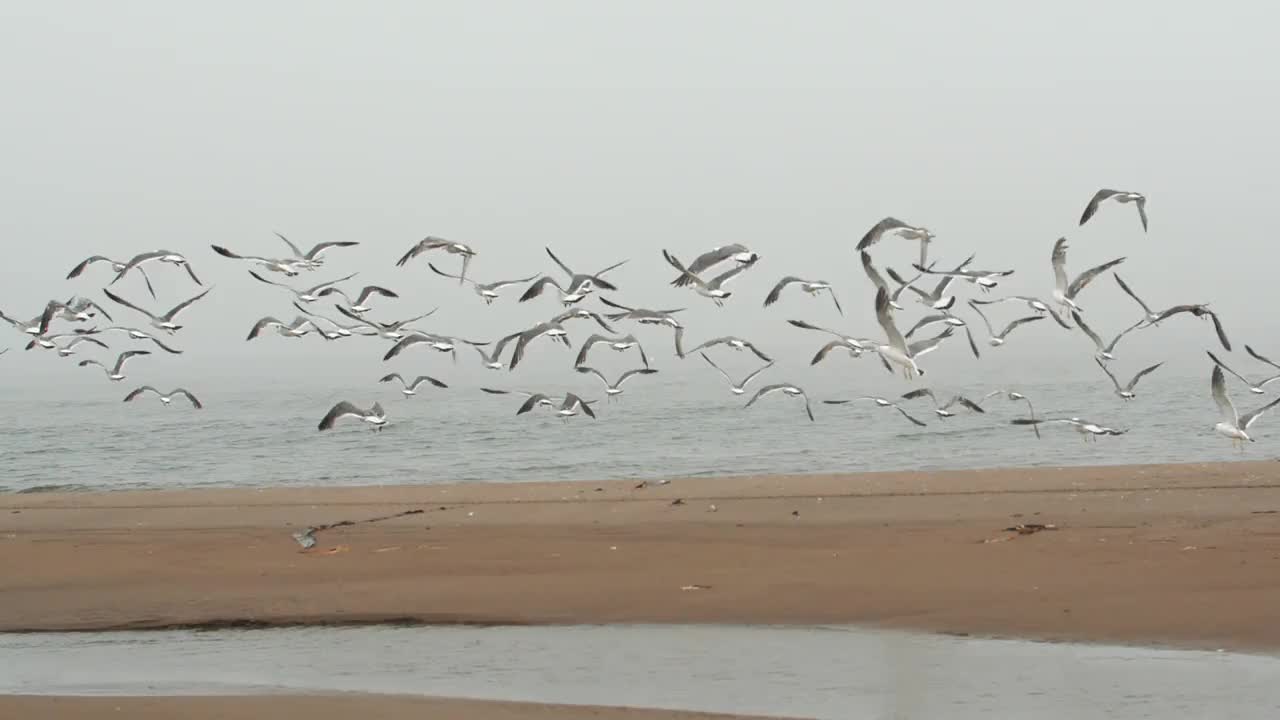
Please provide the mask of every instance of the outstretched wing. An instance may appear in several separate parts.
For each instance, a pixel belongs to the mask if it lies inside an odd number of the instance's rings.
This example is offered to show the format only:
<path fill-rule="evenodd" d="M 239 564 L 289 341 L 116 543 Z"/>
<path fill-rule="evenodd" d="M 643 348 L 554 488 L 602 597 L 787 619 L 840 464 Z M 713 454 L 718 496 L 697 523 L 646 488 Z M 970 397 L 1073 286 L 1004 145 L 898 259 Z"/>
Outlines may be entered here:
<path fill-rule="evenodd" d="M 347 416 L 362 418 L 365 416 L 365 411 L 355 406 L 351 403 L 347 401 L 341 401 L 334 406 L 322 419 L 318 425 L 318 429 L 322 431 L 331 429 L 338 420 Z"/>
<path fill-rule="evenodd" d="M 178 395 L 180 394 L 185 396 L 192 404 L 195 409 L 203 409 L 203 404 L 189 391 L 184 388 L 177 388 L 172 391 L 171 396 Z"/>
<path fill-rule="evenodd" d="M 1211 392 L 1223 422 L 1235 427 L 1240 427 L 1238 414 L 1226 391 L 1225 380 L 1221 366 L 1215 364 L 1211 377 Z"/>
<path fill-rule="evenodd" d="M 1067 289 L 1066 294 L 1067 298 L 1073 298 L 1088 284 L 1100 274 L 1113 267 L 1125 261 L 1126 257 L 1120 257 L 1107 262 L 1092 268 L 1080 274 L 1072 281 Z"/>
<path fill-rule="evenodd" d="M 1253 350 L 1248 344 L 1245 347 L 1246 352 L 1257 360 L 1280 370 L 1280 365 L 1272 361 Z"/>
<path fill-rule="evenodd" d="M 1153 314 L 1150 308 L 1142 299 L 1138 297 L 1118 274 L 1113 274 L 1113 276 L 1123 291 L 1141 306 L 1145 313 L 1149 315 Z"/>
<path fill-rule="evenodd" d="M 1247 430 L 1253 422 L 1257 419 L 1264 413 L 1280 402 L 1280 397 L 1245 415 L 1240 417 L 1239 422 L 1240 429 Z"/>
<path fill-rule="evenodd" d="M 1067 238 L 1061 237 L 1055 242 L 1051 257 L 1051 262 L 1055 277 L 1055 287 L 1061 292 L 1065 294 L 1068 288 L 1068 281 L 1065 268 L 1067 245 Z"/>
<path fill-rule="evenodd" d="M 158 319 L 154 314 L 126 300 L 112 292 L 111 290 L 104 288 L 103 292 L 112 301 L 145 315 L 153 320 Z"/>
<path fill-rule="evenodd" d="M 1078 312 L 1072 311 L 1071 315 L 1079 328 L 1093 341 L 1099 351 L 1104 350 L 1105 345 L 1099 336 L 1083 321 Z"/>
<path fill-rule="evenodd" d="M 788 285 L 798 282 L 802 282 L 802 279 L 794 276 L 786 276 L 781 279 L 769 292 L 764 300 L 763 305 L 767 307 L 773 304 L 779 299 L 781 291 Z"/>
<path fill-rule="evenodd" d="M 1143 369 L 1138 372 L 1129 382 L 1126 389 L 1131 391 L 1142 378 L 1154 371 L 1165 363 L 1161 362 Z"/>
<path fill-rule="evenodd" d="M 165 320 L 171 321 L 183 310 L 202 298 L 210 292 L 214 288 L 210 287 L 203 292 L 181 303 L 169 311 L 164 317 Z"/>
<path fill-rule="evenodd" d="M 1096 213 L 1100 203 L 1105 200 L 1116 194 L 1119 191 L 1108 189 L 1099 189 L 1090 200 L 1083 212 L 1078 225 L 1083 225 Z"/>

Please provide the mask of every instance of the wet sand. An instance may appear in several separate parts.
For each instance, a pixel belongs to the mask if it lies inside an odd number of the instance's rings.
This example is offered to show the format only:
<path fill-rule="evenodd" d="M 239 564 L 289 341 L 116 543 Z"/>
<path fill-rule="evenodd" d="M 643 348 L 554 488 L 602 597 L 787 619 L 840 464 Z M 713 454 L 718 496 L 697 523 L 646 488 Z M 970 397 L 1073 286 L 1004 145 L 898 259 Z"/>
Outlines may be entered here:
<path fill-rule="evenodd" d="M 620 622 L 849 623 L 944 632 L 1211 648 L 1276 649 L 1280 637 L 1280 462 L 1266 461 L 1221 464 L 694 479 L 636 488 L 634 482 L 0 495 L 0 566 L 16 570 L 0 574 L 0 631 L 93 630 L 230 625 L 401 621 L 471 623 L 601 623 Z M 302 552 L 289 533 L 305 526 L 377 516 L 417 508 L 424 513 L 321 532 L 316 550 Z M 1057 529 L 1023 536 L 1001 530 L 1019 523 L 1053 524 Z"/>
<path fill-rule="evenodd" d="M 434 718 L 454 720 L 697 720 L 730 720 L 744 716 L 637 709 L 494 702 L 464 700 L 352 694 L 332 696 L 292 696 L 288 695 L 183 697 L 68 697 L 0 696 L 0 717 L 27 718 L 48 718 L 54 720 L 95 720 L 107 716 L 143 720 L 168 720 L 175 717 L 190 720 L 256 720 L 260 718 L 307 718 L 311 720 L 347 720 L 352 717 L 368 720 L 399 720 L 403 718 Z"/>

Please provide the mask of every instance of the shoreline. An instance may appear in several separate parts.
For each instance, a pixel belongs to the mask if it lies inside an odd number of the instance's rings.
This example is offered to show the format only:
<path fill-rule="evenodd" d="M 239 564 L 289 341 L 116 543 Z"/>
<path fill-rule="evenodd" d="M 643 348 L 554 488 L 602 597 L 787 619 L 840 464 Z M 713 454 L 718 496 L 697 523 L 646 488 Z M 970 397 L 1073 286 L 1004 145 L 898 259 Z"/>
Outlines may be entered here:
<path fill-rule="evenodd" d="M 0 563 L 25 570 L 0 579 L 0 632 L 42 632 L 395 623 L 504 625 L 629 623 L 842 624 L 1003 638 L 1273 651 L 1280 639 L 1280 462 L 1253 461 L 1209 464 L 1042 468 L 686 479 L 663 485 L 627 481 L 308 488 L 218 489 L 10 494 L 0 496 Z M 419 508 L 423 513 L 318 532 L 316 549 L 303 553 L 290 533 L 312 525 L 364 519 Z M 1057 528 L 1023 536 L 1003 529 L 1033 522 Z"/>

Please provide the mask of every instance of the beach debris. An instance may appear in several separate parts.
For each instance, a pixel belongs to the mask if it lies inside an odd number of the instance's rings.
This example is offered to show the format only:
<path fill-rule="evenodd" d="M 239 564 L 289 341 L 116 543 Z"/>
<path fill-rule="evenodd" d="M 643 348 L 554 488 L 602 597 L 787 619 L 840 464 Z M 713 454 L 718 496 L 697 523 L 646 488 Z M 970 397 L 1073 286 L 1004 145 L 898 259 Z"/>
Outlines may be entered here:
<path fill-rule="evenodd" d="M 320 554 L 329 555 L 333 555 L 349 551 L 349 546 L 340 545 L 325 550 Z"/>
<path fill-rule="evenodd" d="M 399 546 L 389 546 L 389 547 L 376 548 L 373 552 L 377 553 L 381 553 L 397 551 L 402 548 Z"/>
<path fill-rule="evenodd" d="M 1022 535 L 1029 535 L 1048 530 L 1058 530 L 1057 526 L 1052 524 L 1030 523 L 1022 523 L 1002 529 L 1002 531 L 1009 534 L 986 539 L 981 542 L 985 544 L 1006 542 Z"/>
<path fill-rule="evenodd" d="M 292 537 L 299 543 L 303 550 L 308 550 L 314 547 L 317 541 L 314 536 L 316 528 L 309 527 L 304 530 L 292 533 Z"/>
<path fill-rule="evenodd" d="M 708 508 L 708 512 L 717 512 L 718 510 L 717 506 L 714 504 L 710 504 Z"/>
<path fill-rule="evenodd" d="M 692 584 L 690 585 L 685 585 L 680 588 L 683 591 L 694 591 L 707 590 L 712 588 L 708 585 Z"/>
<path fill-rule="evenodd" d="M 685 501 L 681 498 L 677 498 L 670 503 L 671 506 L 677 506 L 684 505 Z"/>
<path fill-rule="evenodd" d="M 424 513 L 423 509 L 414 509 L 393 514 L 360 520 L 343 520 L 332 523 L 307 527 L 303 530 L 292 533 L 292 537 L 302 548 L 304 552 L 312 549 L 317 545 L 316 533 L 333 528 L 360 524 L 371 523 Z"/>

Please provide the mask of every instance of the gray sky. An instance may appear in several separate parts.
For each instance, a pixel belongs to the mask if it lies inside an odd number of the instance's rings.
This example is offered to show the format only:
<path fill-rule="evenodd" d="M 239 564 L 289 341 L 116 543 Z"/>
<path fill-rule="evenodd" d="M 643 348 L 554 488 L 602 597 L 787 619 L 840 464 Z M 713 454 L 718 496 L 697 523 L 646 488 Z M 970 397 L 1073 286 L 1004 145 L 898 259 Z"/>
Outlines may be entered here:
<path fill-rule="evenodd" d="M 2 232 L 11 260 L 0 265 L 0 309 L 28 318 L 50 297 L 98 291 L 111 275 L 102 265 L 72 283 L 62 276 L 88 253 L 123 257 L 162 247 L 186 253 L 214 292 L 183 317 L 189 327 L 174 340 L 189 354 L 135 367 L 138 381 L 178 379 L 195 372 L 273 378 L 285 370 L 355 381 L 381 371 L 382 342 L 242 341 L 252 322 L 265 313 L 292 315 L 287 296 L 248 278 L 245 266 L 214 256 L 210 242 L 248 253 L 278 254 L 277 229 L 302 244 L 343 238 L 363 242 L 303 279 L 314 282 L 352 270 L 404 294 L 379 316 L 409 315 L 440 304 L 427 328 L 490 340 L 557 311 L 555 301 L 487 306 L 416 262 L 406 270 L 392 264 L 408 246 L 428 233 L 472 243 L 480 252 L 471 272 L 482 281 L 552 270 L 544 244 L 583 271 L 631 258 L 614 276 L 623 302 L 654 307 L 687 306 L 691 340 L 732 332 L 746 335 L 784 355 L 795 377 L 848 372 L 845 365 L 810 370 L 806 361 L 822 340 L 783 323 L 793 316 L 876 336 L 870 292 L 852 247 L 871 224 L 889 213 L 938 232 L 933 256 L 950 263 L 976 250 L 975 266 L 1016 268 L 1004 289 L 1046 295 L 1053 285 L 1048 258 L 1054 238 L 1069 235 L 1073 271 L 1125 254 L 1122 275 L 1155 306 L 1211 300 L 1236 342 L 1280 351 L 1271 314 L 1250 312 L 1276 266 L 1266 209 L 1277 194 L 1277 103 L 1269 72 L 1280 65 L 1270 31 L 1279 17 L 1264 3 L 1079 2 L 1050 7 L 1022 3 L 540 2 L 377 3 L 229 2 L 196 6 L 159 2 L 7 3 L 0 29 Z M 1042 323 L 975 364 L 959 341 L 927 359 L 936 379 L 1001 378 L 1030 359 L 1068 353 L 1056 366 L 1076 376 L 1093 376 L 1088 340 Z M 766 256 L 740 283 L 727 309 L 668 286 L 663 247 L 683 257 L 738 240 Z M 1117 374 L 1169 357 L 1175 370 L 1201 374 L 1211 327 L 1184 316 L 1126 346 Z M 763 311 L 759 301 L 784 273 L 822 277 L 838 284 L 848 317 L 798 293 Z M 1097 330 L 1108 336 L 1139 315 L 1106 276 L 1080 298 Z M 1152 232 L 1143 235 L 1132 207 L 1107 207 L 1083 230 L 1075 224 L 1090 194 L 1103 185 L 1147 193 Z M 5 358 L 4 384 L 64 378 L 75 369 L 19 350 Z M 152 273 L 166 308 L 196 290 L 181 272 L 161 267 Z M 915 247 L 889 239 L 876 252 L 877 262 L 906 270 Z M 569 355 L 546 346 L 530 362 L 529 376 L 566 369 Z M 426 353 L 398 368 L 410 372 L 448 366 Z M 19 348 L 23 338 L 4 329 L 0 345 Z M 121 292 L 151 303 L 132 278 Z M 645 330 L 664 354 L 669 335 Z M 461 377 L 482 376 L 466 355 Z"/>

